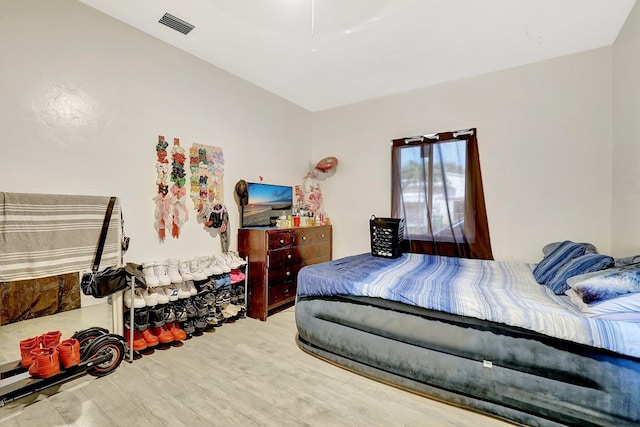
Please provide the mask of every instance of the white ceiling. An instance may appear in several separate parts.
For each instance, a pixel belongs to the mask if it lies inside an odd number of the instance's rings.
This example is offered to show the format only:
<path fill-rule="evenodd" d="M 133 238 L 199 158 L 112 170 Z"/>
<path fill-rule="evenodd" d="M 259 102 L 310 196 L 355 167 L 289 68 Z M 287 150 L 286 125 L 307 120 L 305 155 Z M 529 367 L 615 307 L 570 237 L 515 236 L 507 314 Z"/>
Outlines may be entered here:
<path fill-rule="evenodd" d="M 311 111 L 317 111 L 382 96 L 503 69 L 612 44 L 636 0 L 133 0 L 79 0 L 84 3 Z M 196 26 L 187 36 L 157 22 L 167 12 Z"/>

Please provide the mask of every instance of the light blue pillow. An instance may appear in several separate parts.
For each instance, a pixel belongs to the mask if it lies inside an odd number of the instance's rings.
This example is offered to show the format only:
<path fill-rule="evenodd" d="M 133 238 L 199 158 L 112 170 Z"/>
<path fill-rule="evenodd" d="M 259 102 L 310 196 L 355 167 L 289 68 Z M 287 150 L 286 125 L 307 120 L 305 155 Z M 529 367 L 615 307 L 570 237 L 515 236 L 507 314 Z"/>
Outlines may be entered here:
<path fill-rule="evenodd" d="M 618 268 L 612 271 L 608 270 L 599 275 L 592 276 L 576 282 L 570 280 L 569 284 L 581 297 L 585 303 L 591 304 L 631 293 L 640 292 L 640 264 L 635 264 L 627 267 Z"/>
<path fill-rule="evenodd" d="M 585 249 L 584 245 L 579 244 L 569 241 L 564 241 L 553 250 L 546 256 L 542 260 L 534 269 L 533 274 L 537 282 L 545 285 L 565 263 L 574 258 L 582 255 L 585 253 Z"/>
<path fill-rule="evenodd" d="M 614 259 L 609 256 L 592 253 L 587 254 L 574 258 L 565 263 L 546 284 L 555 294 L 560 295 L 570 288 L 566 280 L 574 276 L 587 273 L 603 270 L 614 266 Z"/>

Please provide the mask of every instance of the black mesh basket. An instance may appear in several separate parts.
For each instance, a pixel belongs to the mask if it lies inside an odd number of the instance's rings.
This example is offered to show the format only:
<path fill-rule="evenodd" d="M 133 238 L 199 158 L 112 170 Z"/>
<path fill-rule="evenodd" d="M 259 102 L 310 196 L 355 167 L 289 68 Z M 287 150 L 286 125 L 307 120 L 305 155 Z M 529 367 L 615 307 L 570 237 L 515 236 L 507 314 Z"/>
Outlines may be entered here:
<path fill-rule="evenodd" d="M 404 219 L 388 218 L 378 218 L 371 216 L 370 223 L 371 255 L 375 256 L 389 258 L 398 258 L 401 254 L 401 244 L 404 238 Z"/>

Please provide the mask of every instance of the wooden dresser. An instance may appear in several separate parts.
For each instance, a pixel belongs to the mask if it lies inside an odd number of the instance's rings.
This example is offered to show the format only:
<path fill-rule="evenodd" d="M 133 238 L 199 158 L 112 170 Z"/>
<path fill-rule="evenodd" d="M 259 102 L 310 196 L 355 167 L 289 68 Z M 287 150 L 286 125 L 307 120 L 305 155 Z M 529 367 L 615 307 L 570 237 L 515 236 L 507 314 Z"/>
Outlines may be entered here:
<path fill-rule="evenodd" d="M 242 228 L 238 230 L 238 251 L 241 257 L 248 257 L 248 316 L 265 321 L 270 311 L 292 304 L 295 300 L 297 280 L 297 273 L 304 266 L 332 260 L 332 230 L 331 226 L 308 227 L 280 229 L 272 228 Z"/>

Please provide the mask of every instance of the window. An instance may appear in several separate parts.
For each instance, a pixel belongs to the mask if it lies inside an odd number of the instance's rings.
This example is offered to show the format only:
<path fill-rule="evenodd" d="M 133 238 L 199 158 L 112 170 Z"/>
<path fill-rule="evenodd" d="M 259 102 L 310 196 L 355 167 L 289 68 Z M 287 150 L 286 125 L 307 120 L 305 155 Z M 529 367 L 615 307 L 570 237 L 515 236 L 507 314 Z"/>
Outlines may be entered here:
<path fill-rule="evenodd" d="M 492 259 L 477 148 L 475 129 L 465 131 L 452 132 L 393 140 L 392 157 L 392 216 L 405 219 L 405 238 L 411 252 L 418 252 L 475 258 Z"/>

